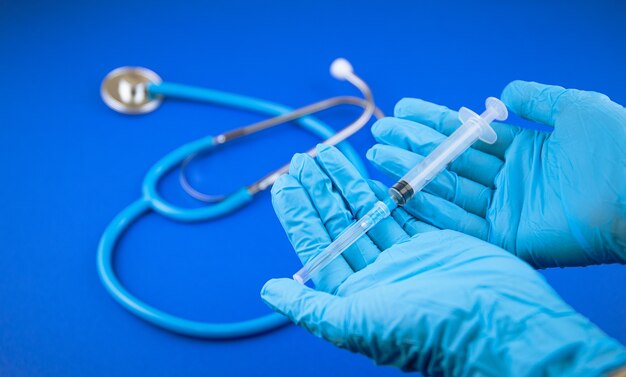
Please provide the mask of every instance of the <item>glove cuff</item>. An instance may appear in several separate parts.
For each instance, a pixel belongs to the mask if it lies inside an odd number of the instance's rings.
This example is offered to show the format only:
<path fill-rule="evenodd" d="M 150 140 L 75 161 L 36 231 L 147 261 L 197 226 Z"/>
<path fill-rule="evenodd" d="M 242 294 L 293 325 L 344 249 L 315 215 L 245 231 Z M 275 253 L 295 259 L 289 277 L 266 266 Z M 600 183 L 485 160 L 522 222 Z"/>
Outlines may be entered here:
<path fill-rule="evenodd" d="M 512 371 L 515 375 L 533 371 L 529 375 L 566 376 L 606 376 L 622 367 L 626 367 L 626 349 L 618 342 L 604 333 L 584 317 L 578 314 L 571 317 L 552 316 L 548 321 L 542 313 L 531 322 L 540 322 L 526 327 L 535 329 L 536 335 L 524 337 L 533 340 L 533 345 L 525 344 L 528 348 L 522 353 L 518 353 L 519 349 L 511 348 L 511 359 L 515 361 L 516 355 L 525 354 L 529 358 L 521 363 L 526 365 L 517 365 L 520 369 Z M 534 352 L 529 352 L 529 348 L 534 348 Z"/>

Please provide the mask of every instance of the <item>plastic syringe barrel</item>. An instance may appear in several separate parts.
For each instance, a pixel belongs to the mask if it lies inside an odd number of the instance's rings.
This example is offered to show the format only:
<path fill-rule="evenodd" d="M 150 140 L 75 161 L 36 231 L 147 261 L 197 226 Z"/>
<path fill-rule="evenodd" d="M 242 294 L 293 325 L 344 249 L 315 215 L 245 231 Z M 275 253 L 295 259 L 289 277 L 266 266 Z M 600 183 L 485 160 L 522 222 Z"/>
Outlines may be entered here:
<path fill-rule="evenodd" d="M 479 139 L 490 144 L 496 141 L 496 135 L 489 123 L 495 119 L 504 120 L 508 116 L 506 108 L 502 102 L 494 97 L 489 97 L 486 102 L 487 110 L 479 116 L 467 108 L 461 108 L 458 115 L 463 124 L 438 146 L 415 167 L 406 174 L 389 189 L 389 194 L 396 203 L 400 206 L 404 205 L 416 193 L 420 191 L 440 173 L 446 166 L 460 155 Z"/>
<path fill-rule="evenodd" d="M 505 105 L 498 99 L 491 97 L 486 100 L 487 110 L 480 116 L 466 108 L 460 108 L 459 115 L 462 125 L 419 164 L 408 172 L 402 179 L 389 189 L 390 198 L 376 203 L 373 208 L 360 219 L 346 229 L 329 245 L 317 255 L 307 262 L 293 277 L 296 282 L 305 283 L 315 274 L 344 252 L 349 247 L 379 222 L 390 215 L 397 205 L 404 205 L 415 193 L 420 191 L 427 184 L 452 161 L 471 146 L 478 139 L 490 144 L 496 141 L 496 134 L 488 124 L 493 120 L 505 120 L 508 114 Z"/>
<path fill-rule="evenodd" d="M 390 195 L 399 205 L 404 205 L 415 193 L 420 191 L 438 174 L 452 161 L 455 159 L 477 140 L 480 132 L 476 121 L 470 121 L 465 123 L 441 144 L 437 147 L 415 167 L 406 174 L 388 190 Z"/>

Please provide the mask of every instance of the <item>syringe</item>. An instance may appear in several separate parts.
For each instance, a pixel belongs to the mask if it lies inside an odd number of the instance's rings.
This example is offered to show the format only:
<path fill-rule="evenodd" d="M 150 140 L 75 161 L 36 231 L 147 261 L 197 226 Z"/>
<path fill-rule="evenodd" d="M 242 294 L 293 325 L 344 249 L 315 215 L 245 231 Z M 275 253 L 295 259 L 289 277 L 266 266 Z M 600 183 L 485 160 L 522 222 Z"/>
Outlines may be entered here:
<path fill-rule="evenodd" d="M 402 206 L 437 176 L 448 164 L 454 160 L 478 140 L 492 145 L 497 139 L 495 131 L 491 128 L 490 123 L 494 120 L 505 120 L 508 116 L 507 108 L 498 98 L 490 97 L 485 101 L 486 109 L 480 116 L 463 106 L 459 111 L 459 119 L 463 124 L 418 164 L 389 189 L 389 199 L 375 203 L 374 207 L 361 218 L 346 229 L 328 246 L 316 256 L 307 262 L 303 268 L 293 275 L 293 279 L 303 284 L 307 282 L 313 275 L 326 266 L 336 258 L 379 222 L 390 215 L 391 211 L 398 206 Z"/>

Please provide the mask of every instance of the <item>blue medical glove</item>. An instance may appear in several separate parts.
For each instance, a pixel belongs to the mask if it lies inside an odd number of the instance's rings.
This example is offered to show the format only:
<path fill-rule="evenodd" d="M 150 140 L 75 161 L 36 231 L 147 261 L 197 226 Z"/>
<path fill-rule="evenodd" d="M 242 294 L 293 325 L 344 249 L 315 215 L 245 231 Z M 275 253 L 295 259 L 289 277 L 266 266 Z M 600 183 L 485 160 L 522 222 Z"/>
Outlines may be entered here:
<path fill-rule="evenodd" d="M 407 211 L 422 220 L 439 228 L 452 229 L 486 240 L 511 252 L 538 268 L 626 262 L 626 109 L 601 94 L 515 80 L 503 90 L 502 99 L 513 112 L 532 121 L 554 127 L 554 132 L 540 132 L 502 124 L 493 124 L 499 138 L 493 146 L 479 142 L 455 161 L 405 207 Z M 370 149 L 367 156 L 377 167 L 396 179 L 414 166 L 460 125 L 456 111 L 417 99 L 403 99 L 395 106 L 395 118 L 384 118 L 373 126 L 372 131 L 379 144 Z"/>
<path fill-rule="evenodd" d="M 402 209 L 395 209 L 390 218 L 385 219 L 341 256 L 314 276 L 317 291 L 289 279 L 277 279 L 268 281 L 261 291 L 262 299 L 271 307 L 314 334 L 340 347 L 366 355 L 378 363 L 419 371 L 429 375 L 569 375 L 599 375 L 626 364 L 626 351 L 562 301 L 538 273 L 522 261 L 494 245 L 452 230 L 440 230 L 417 220 Z M 333 147 L 320 146 L 317 159 L 298 154 L 292 160 L 289 174 L 283 176 L 273 185 L 272 198 L 277 215 L 303 264 L 321 251 L 356 218 L 362 216 L 385 192 L 385 188 L 361 178 L 355 168 Z"/>

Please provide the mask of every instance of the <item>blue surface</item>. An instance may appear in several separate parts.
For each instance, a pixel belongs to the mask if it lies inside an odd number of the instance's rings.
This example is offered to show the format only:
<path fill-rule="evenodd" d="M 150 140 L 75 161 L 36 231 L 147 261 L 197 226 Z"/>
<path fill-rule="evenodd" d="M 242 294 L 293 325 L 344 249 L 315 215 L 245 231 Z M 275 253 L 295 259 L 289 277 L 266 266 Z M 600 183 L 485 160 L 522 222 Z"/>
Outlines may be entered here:
<path fill-rule="evenodd" d="M 224 1 L 165 4 L 144 1 L 70 2 L 0 1 L 0 207 L 3 215 L 0 225 L 0 374 L 4 376 L 195 375 L 400 375 L 395 369 L 375 367 L 368 359 L 336 349 L 293 326 L 260 337 L 228 342 L 201 341 L 173 335 L 152 327 L 131 316 L 108 296 L 97 278 L 94 255 L 101 232 L 117 212 L 139 196 L 142 177 L 154 161 L 180 144 L 259 119 L 253 115 L 169 100 L 155 114 L 128 118 L 111 112 L 99 99 L 99 82 L 109 70 L 122 65 L 142 65 L 155 69 L 164 79 L 256 96 L 294 106 L 353 90 L 327 76 L 327 66 L 336 56 L 347 56 L 372 87 L 382 109 L 391 114 L 394 103 L 403 96 L 416 96 L 451 106 L 481 107 L 485 96 L 498 95 L 508 81 L 520 78 L 603 92 L 618 102 L 626 105 L 626 51 L 623 47 L 625 5 L 617 1 L 507 4 L 494 1 L 471 5 L 401 3 L 367 5 L 363 2 L 308 1 L 275 3 Z M 268 193 L 263 193 L 250 207 L 220 221 L 196 225 L 171 223 L 155 215 L 142 219 L 122 241 L 116 267 L 130 291 L 159 307 L 190 318 L 223 321 L 245 319 L 268 312 L 257 293 L 267 278 L 292 274 L 299 264 L 271 209 Z M 317 139 L 291 125 L 245 140 L 191 166 L 193 182 L 207 190 L 228 192 L 287 161 L 293 152 L 310 147 Z M 568 302 L 621 342 L 626 342 L 626 277 L 624 266 L 600 267 L 545 271 L 550 282 Z M 178 203 L 192 206 L 172 177 L 163 184 L 164 195 Z M 343 125 L 357 114 L 350 108 L 330 112 L 323 118 L 333 125 Z M 351 140 L 363 155 L 374 139 L 365 130 Z"/>

